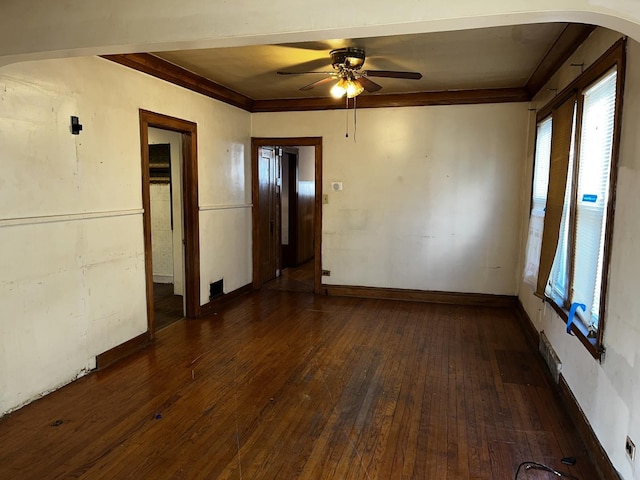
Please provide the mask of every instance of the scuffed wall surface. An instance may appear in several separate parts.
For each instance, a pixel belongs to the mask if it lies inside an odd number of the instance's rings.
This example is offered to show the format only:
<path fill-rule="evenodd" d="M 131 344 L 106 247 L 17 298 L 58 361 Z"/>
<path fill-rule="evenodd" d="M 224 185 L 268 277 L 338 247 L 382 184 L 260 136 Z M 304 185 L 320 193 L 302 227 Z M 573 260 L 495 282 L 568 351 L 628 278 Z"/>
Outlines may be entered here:
<path fill-rule="evenodd" d="M 525 104 L 362 109 L 357 114 L 357 133 L 345 138 L 345 111 L 253 114 L 253 135 L 259 137 L 323 136 L 323 192 L 329 196 L 329 204 L 323 205 L 322 264 L 332 274 L 322 280 L 330 284 L 497 294 L 516 294 L 520 223 L 519 214 L 519 188 L 529 115 Z M 343 182 L 343 191 L 331 191 L 331 182 Z"/>
<path fill-rule="evenodd" d="M 201 255 L 201 287 L 208 293 L 208 283 L 223 275 L 231 285 L 245 285 L 251 281 L 250 222 L 245 221 L 250 200 L 248 146 L 250 139 L 250 114 L 99 58 L 84 58 L 23 63 L 0 68 L 0 159 L 4 169 L 0 181 L 0 335 L 0 415 L 80 376 L 95 365 L 95 356 L 147 331 L 142 215 L 139 107 L 198 123 L 200 199 L 214 197 L 220 206 L 237 205 L 229 211 L 214 210 L 201 213 L 201 247 L 206 251 L 220 230 L 225 230 L 218 253 Z M 76 137 L 69 132 L 70 115 L 78 115 L 85 129 Z M 216 192 L 207 192 L 215 184 Z"/>

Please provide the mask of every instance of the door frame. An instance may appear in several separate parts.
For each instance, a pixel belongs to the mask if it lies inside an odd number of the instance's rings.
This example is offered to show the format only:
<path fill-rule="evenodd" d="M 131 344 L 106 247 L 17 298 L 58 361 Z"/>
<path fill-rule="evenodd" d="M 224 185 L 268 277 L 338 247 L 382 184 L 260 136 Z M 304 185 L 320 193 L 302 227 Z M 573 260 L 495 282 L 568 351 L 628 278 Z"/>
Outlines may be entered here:
<path fill-rule="evenodd" d="M 322 243 L 322 137 L 288 137 L 284 138 L 266 137 L 252 137 L 252 150 L 251 154 L 252 162 L 252 234 L 253 288 L 258 289 L 262 287 L 259 256 L 259 242 L 260 234 L 258 218 L 258 194 L 259 190 L 258 173 L 258 152 L 260 147 L 265 146 L 292 147 L 299 146 L 315 146 L 315 191 L 314 214 L 314 294 L 321 294 L 321 288 L 322 258 L 321 260 Z"/>
<path fill-rule="evenodd" d="M 151 232 L 149 159 L 148 144 L 148 128 L 152 127 L 182 133 L 182 200 L 184 223 L 183 230 L 184 240 L 183 249 L 185 270 L 184 285 L 185 311 L 188 318 L 198 317 L 200 313 L 200 259 L 199 236 L 198 187 L 197 160 L 197 124 L 192 122 L 141 109 L 139 115 L 141 146 L 143 219 L 147 308 L 148 336 L 150 341 L 155 338 L 155 327 L 153 307 L 153 278 Z"/>

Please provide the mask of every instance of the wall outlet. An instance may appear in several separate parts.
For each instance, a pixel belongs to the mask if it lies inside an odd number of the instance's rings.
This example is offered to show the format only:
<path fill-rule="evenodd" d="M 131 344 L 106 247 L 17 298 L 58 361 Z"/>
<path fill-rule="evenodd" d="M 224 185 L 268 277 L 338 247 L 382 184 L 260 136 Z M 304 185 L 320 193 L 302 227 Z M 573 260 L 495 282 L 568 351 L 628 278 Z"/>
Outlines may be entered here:
<path fill-rule="evenodd" d="M 625 451 L 628 458 L 632 461 L 634 460 L 635 454 L 635 445 L 628 435 L 626 438 L 625 447 Z"/>
<path fill-rule="evenodd" d="M 329 270 L 322 270 L 322 276 L 329 276 L 331 275 L 331 271 Z"/>

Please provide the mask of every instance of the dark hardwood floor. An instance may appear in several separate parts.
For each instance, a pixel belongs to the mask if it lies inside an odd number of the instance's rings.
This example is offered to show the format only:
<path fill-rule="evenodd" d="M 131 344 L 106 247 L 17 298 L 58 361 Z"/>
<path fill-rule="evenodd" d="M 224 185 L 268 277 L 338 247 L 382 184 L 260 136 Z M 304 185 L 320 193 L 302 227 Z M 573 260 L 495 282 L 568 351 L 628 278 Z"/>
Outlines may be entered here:
<path fill-rule="evenodd" d="M 183 297 L 179 295 L 174 295 L 174 284 L 153 283 L 154 303 L 154 314 L 155 330 L 158 331 L 179 320 L 184 317 Z"/>
<path fill-rule="evenodd" d="M 314 269 L 314 262 L 313 259 L 297 267 L 291 267 L 284 269 L 279 277 L 267 283 L 262 287 L 271 290 L 276 290 L 294 292 L 313 292 L 314 288 L 314 281 L 313 277 Z"/>
<path fill-rule="evenodd" d="M 583 480 L 597 479 L 582 443 L 556 399 L 534 351 L 530 347 L 513 312 L 507 309 L 326 297 L 264 289 L 246 296 L 205 319 L 178 321 L 158 333 L 156 344 L 100 372 L 93 373 L 0 420 L 0 479 L 359 479 L 512 479 L 519 462 L 530 460 L 545 463 Z M 526 471 L 519 479 L 546 479 L 559 477 L 539 471 Z M 575 467 L 560 465 L 561 457 L 576 456 Z"/>

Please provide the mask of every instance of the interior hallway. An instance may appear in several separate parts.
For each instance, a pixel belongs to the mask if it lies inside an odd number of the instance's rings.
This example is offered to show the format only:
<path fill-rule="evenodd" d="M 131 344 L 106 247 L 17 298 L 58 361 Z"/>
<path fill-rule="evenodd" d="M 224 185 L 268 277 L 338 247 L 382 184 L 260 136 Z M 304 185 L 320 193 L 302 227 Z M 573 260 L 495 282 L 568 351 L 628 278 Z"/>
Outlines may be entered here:
<path fill-rule="evenodd" d="M 292 292 L 299 292 L 312 293 L 314 289 L 314 281 L 313 277 L 314 269 L 314 258 L 297 267 L 290 267 L 282 270 L 281 275 L 263 285 L 263 289 L 276 290 Z"/>
<path fill-rule="evenodd" d="M 184 318 L 183 296 L 174 294 L 174 284 L 153 283 L 153 285 L 154 307 L 154 314 L 155 330 L 158 331 L 179 320 Z"/>
<path fill-rule="evenodd" d="M 519 462 L 530 460 L 544 463 L 586 480 L 597 478 L 574 429 L 557 402 L 538 357 L 526 340 L 520 324 L 510 309 L 328 297 L 264 290 L 247 295 L 207 318 L 176 322 L 158 333 L 156 344 L 104 370 L 88 375 L 0 420 L 0 478 L 40 479 L 67 478 L 108 479 L 121 478 L 341 479 L 512 479 Z M 532 471 L 519 475 L 521 479 L 552 478 L 548 473 Z M 561 466 L 561 457 L 576 456 L 576 467 Z"/>

